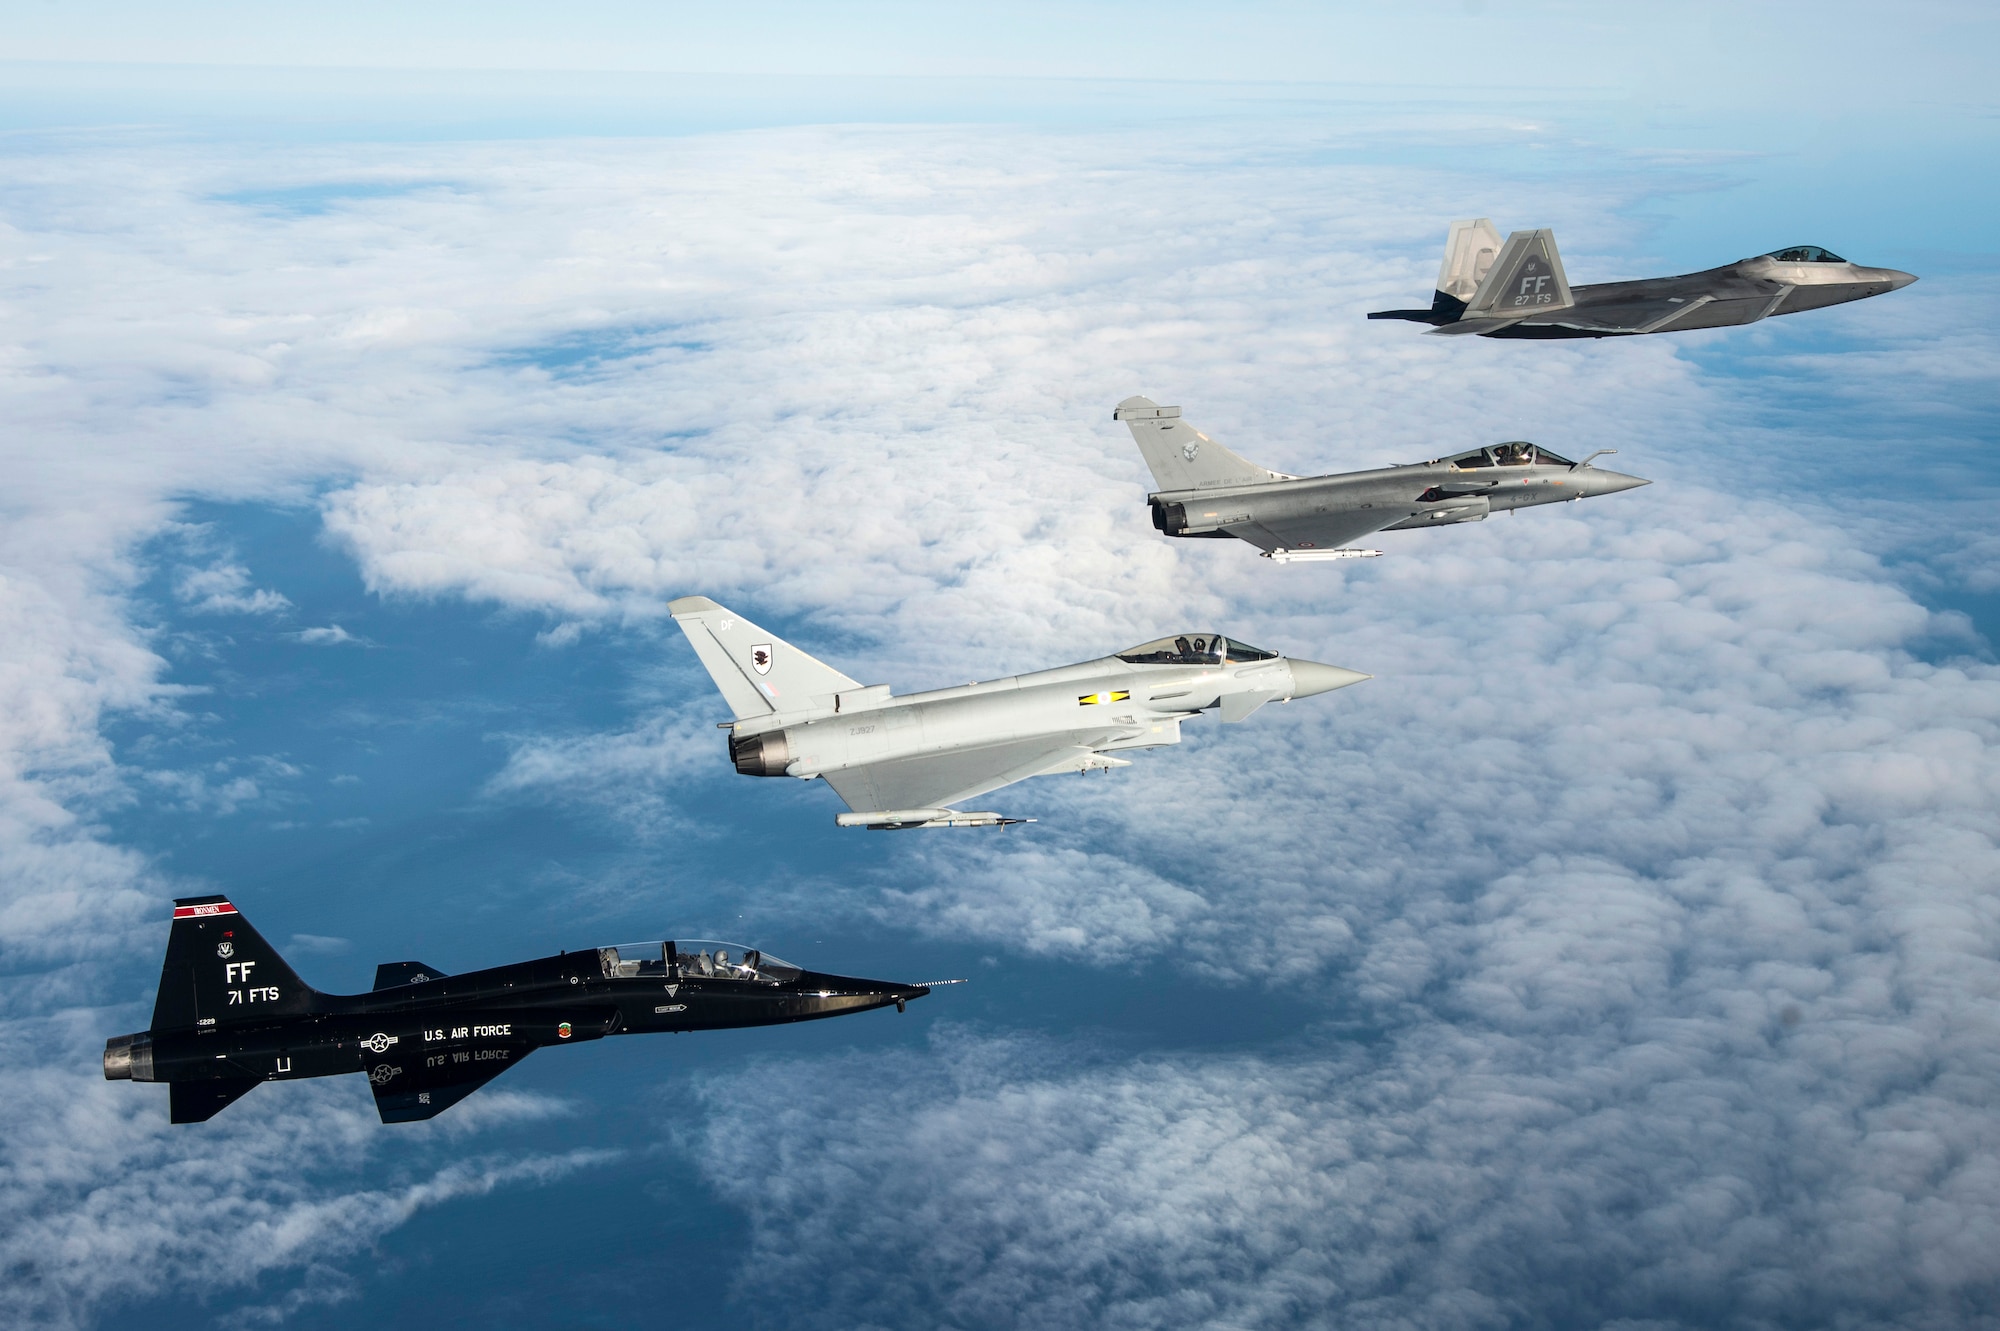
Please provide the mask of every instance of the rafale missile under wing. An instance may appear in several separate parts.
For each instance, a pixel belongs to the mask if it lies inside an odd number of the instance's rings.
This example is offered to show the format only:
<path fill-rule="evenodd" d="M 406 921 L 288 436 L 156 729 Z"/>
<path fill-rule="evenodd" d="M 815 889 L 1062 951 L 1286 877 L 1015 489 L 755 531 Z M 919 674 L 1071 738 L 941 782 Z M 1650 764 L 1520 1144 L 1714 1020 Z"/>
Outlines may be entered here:
<path fill-rule="evenodd" d="M 1180 407 L 1161 407 L 1143 396 L 1120 402 L 1113 418 L 1126 424 L 1161 489 L 1148 496 L 1155 527 L 1173 537 L 1232 537 L 1254 544 L 1275 562 L 1317 561 L 1381 553 L 1344 547 L 1375 532 L 1411 530 L 1483 520 L 1491 513 L 1609 494 L 1648 484 L 1646 480 L 1590 465 L 1606 448 L 1576 464 L 1532 443 L 1512 441 L 1425 462 L 1342 474 L 1298 478 L 1252 464 L 1182 421 Z"/>
<path fill-rule="evenodd" d="M 1431 324 L 1433 334 L 1525 339 L 1602 338 L 1731 326 L 1867 298 L 1902 288 L 1919 279 L 1905 271 L 1857 265 L 1816 245 L 1793 246 L 1710 270 L 1670 277 L 1570 287 L 1551 229 L 1516 231 L 1503 243 L 1489 218 L 1452 222 L 1432 307 L 1426 310 L 1392 310 L 1369 313 L 1370 320 L 1401 320 Z"/>
<path fill-rule="evenodd" d="M 704 596 L 673 600 L 668 607 L 731 708 L 729 754 L 739 774 L 764 777 L 824 778 L 852 811 L 836 817 L 838 826 L 894 829 L 1001 825 L 1023 821 L 996 813 L 960 811 L 955 804 L 1031 777 L 1127 766 L 1116 753 L 1179 743 L 1181 723 L 1213 708 L 1224 722 L 1241 722 L 1268 701 L 1290 701 L 1368 679 L 1366 674 L 1261 650 L 1213 632 L 1180 633 L 1093 661 L 963 686 L 893 697 L 888 685 L 864 686 Z"/>
<path fill-rule="evenodd" d="M 372 993 L 348 996 L 325 994 L 308 987 L 227 898 L 210 896 L 177 900 L 154 1013 L 149 1030 L 108 1040 L 103 1061 L 105 1079 L 169 1083 L 171 1123 L 204 1122 L 262 1083 L 356 1073 L 367 1075 L 383 1123 L 417 1122 L 442 1113 L 537 1050 L 625 1034 L 672 1033 L 782 1024 L 905 1005 L 930 987 L 809 972 L 755 949 L 719 942 L 683 940 L 600 947 L 451 976 L 414 961 L 379 965 Z"/>

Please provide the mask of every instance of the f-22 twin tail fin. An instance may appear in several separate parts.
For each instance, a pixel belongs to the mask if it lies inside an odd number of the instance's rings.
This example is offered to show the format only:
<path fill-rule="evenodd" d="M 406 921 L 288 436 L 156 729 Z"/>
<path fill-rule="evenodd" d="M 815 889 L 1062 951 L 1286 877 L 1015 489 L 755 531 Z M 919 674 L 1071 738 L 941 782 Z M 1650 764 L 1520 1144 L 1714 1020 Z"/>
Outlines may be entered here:
<path fill-rule="evenodd" d="M 1434 334 L 1461 335 L 1488 332 L 1529 317 L 1568 309 L 1575 303 L 1551 229 L 1515 231 L 1503 243 L 1489 218 L 1456 221 L 1450 226 L 1433 305 L 1429 310 L 1394 310 L 1369 313 L 1368 319 L 1393 319 L 1432 324 Z"/>

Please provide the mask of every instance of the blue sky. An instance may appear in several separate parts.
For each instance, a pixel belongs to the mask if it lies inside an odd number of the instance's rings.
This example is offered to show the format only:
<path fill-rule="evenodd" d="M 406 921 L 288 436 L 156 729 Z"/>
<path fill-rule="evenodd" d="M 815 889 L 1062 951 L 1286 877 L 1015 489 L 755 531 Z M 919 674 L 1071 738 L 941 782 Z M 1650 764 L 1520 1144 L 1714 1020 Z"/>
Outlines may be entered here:
<path fill-rule="evenodd" d="M 2000 1306 L 1997 1080 L 2000 545 L 1994 538 L 1993 18 L 1977 7 L 1612 10 L 1487 3 L 1362 7 L 944 9 L 353 7 L 338 20 L 258 6 L 25 6 L 0 42 L 0 506 L 0 1101 L 14 1127 L 0 1153 L 0 1316 L 64 1326 L 591 1325 L 688 1307 L 748 1326 L 1985 1326 Z M 146 1020 L 172 895 L 227 891 L 322 988 L 363 988 L 378 961 L 415 957 L 450 971 L 631 937 L 722 935 L 852 974 L 970 977 L 902 1015 L 546 1053 L 430 1126 L 382 1129 L 358 1078 L 261 1089 L 206 1127 L 169 1129 L 160 1093 L 98 1078 L 101 1041 Z M 663 607 L 708 593 L 866 680 L 911 689 L 1079 659 L 1193 624 L 1375 675 L 1366 685 L 1190 737 L 1115 774 L 1016 786 L 999 806 L 1041 821 L 991 834 L 840 833 L 824 788 L 736 777 L 712 727 L 723 711 Z M 1254 459 L 1292 471 L 1355 468 L 1523 436 L 1574 456 L 1604 446 L 1655 486 L 1582 506 L 1399 539 L 1364 567 L 1290 568 L 1151 531 L 1143 470 L 1110 406 L 1142 391 Z M 1573 282 L 1685 270 L 1802 242 L 1924 276 L 1890 298 L 1737 330 L 1586 345 L 1459 343 L 1360 316 L 1425 299 L 1450 218 L 1556 228 Z"/>

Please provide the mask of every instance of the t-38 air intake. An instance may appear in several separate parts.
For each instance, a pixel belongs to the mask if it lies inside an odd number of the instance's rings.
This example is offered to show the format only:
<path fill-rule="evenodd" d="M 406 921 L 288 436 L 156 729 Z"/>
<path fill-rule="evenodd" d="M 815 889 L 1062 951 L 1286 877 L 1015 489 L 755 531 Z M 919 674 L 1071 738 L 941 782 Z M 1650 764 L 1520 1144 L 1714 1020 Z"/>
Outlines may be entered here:
<path fill-rule="evenodd" d="M 732 736 L 730 740 L 730 755 L 737 771 L 745 775 L 774 777 L 784 775 L 792 759 L 784 731 L 774 731 L 746 736 Z"/>

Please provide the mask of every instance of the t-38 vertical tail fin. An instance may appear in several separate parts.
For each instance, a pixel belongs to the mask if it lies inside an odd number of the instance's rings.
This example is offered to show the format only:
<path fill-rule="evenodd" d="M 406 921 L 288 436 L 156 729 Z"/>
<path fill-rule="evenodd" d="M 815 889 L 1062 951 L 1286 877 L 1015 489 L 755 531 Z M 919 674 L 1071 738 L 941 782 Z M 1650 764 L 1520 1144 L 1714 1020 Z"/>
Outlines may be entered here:
<path fill-rule="evenodd" d="M 315 1011 L 319 995 L 303 982 L 276 951 L 223 896 L 177 899 L 151 1030 L 205 1029 Z"/>

